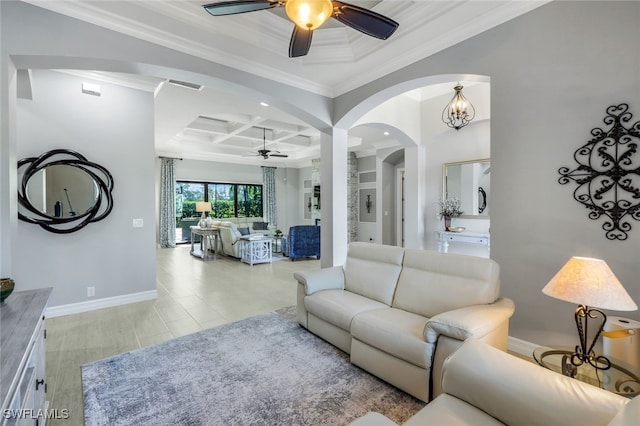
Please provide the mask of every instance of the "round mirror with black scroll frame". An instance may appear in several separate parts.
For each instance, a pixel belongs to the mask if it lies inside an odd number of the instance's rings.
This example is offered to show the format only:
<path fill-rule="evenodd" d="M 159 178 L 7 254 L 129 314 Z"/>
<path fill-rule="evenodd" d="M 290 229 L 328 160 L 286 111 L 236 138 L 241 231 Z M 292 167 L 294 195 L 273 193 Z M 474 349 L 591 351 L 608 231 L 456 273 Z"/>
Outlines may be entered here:
<path fill-rule="evenodd" d="M 78 231 L 90 223 L 104 219 L 111 212 L 113 205 L 112 191 L 113 187 L 113 177 L 103 166 L 89 161 L 79 153 L 63 149 L 57 149 L 45 153 L 39 157 L 30 157 L 18 161 L 18 176 L 22 175 L 18 195 L 19 206 L 18 215 L 20 220 L 36 224 L 48 231 L 62 234 Z"/>

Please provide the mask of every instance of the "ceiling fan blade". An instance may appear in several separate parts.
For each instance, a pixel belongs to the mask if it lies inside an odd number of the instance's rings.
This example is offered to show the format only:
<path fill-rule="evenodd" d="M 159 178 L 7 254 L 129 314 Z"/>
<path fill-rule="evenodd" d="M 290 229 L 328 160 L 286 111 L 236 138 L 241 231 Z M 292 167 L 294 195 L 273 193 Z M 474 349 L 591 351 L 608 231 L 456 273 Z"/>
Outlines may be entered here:
<path fill-rule="evenodd" d="M 393 34 L 400 24 L 391 19 L 378 13 L 372 11 L 361 7 L 337 1 L 333 1 L 334 9 L 334 13 L 332 17 L 346 25 L 363 33 L 379 39 L 385 40 Z"/>
<path fill-rule="evenodd" d="M 286 158 L 289 156 L 285 154 L 269 154 L 270 157 L 279 157 Z"/>
<path fill-rule="evenodd" d="M 267 0 L 233 0 L 229 1 L 225 1 L 207 4 L 202 7 L 213 16 L 220 16 L 237 14 L 262 10 L 269 9 L 278 6 L 278 2 L 276 0 L 275 2 Z"/>
<path fill-rule="evenodd" d="M 297 25 L 295 25 L 290 42 L 289 51 L 289 58 L 305 56 L 308 52 L 311 44 L 312 38 L 312 30 L 309 30 L 301 28 Z"/>

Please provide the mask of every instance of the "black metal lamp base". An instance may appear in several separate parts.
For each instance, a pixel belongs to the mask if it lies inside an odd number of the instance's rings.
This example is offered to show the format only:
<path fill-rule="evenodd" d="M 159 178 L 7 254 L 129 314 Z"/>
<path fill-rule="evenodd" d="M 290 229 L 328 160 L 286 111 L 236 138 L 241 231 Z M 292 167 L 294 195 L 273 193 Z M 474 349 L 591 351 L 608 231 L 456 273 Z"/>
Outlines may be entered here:
<path fill-rule="evenodd" d="M 601 334 L 607 318 L 605 313 L 596 308 L 590 308 L 584 305 L 578 305 L 574 314 L 580 340 L 580 345 L 575 346 L 575 351 L 570 357 L 569 362 L 563 358 L 563 372 L 567 366 L 567 371 L 571 377 L 575 377 L 575 371 L 568 366 L 577 367 L 586 363 L 599 370 L 607 370 L 611 368 L 611 363 L 609 359 L 602 355 L 596 355 L 593 350 L 596 343 Z M 600 314 L 601 320 L 592 342 L 588 346 L 587 342 L 588 324 L 588 319 L 597 319 Z"/>

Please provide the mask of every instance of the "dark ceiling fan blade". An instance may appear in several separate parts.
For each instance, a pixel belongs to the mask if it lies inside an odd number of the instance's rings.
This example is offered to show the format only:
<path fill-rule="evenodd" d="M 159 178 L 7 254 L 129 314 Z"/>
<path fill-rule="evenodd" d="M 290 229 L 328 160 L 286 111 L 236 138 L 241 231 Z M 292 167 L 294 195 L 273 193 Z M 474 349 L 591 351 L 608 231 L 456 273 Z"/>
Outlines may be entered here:
<path fill-rule="evenodd" d="M 262 10 L 269 9 L 278 6 L 278 1 L 260 0 L 232 0 L 230 1 L 226 1 L 208 4 L 204 5 L 203 8 L 209 13 L 214 16 L 220 16 L 237 14 Z"/>
<path fill-rule="evenodd" d="M 295 25 L 290 42 L 289 51 L 289 56 L 290 58 L 303 56 L 307 54 L 310 48 L 312 39 L 312 30 L 309 30 L 301 28 L 297 25 Z"/>
<path fill-rule="evenodd" d="M 399 26 L 397 22 L 383 15 L 361 7 L 337 1 L 333 1 L 334 9 L 334 13 L 332 17 L 346 25 L 370 36 L 384 40 L 391 36 Z"/>
<path fill-rule="evenodd" d="M 272 154 L 274 153 L 268 155 L 271 157 L 279 157 L 286 158 L 289 156 L 285 154 Z"/>

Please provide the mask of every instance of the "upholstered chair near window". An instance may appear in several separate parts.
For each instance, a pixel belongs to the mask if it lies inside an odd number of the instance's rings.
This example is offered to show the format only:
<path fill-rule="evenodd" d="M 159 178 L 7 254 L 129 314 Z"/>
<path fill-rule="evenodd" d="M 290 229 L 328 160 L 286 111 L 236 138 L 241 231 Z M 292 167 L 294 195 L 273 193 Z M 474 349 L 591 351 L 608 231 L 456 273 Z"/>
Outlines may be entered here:
<path fill-rule="evenodd" d="M 290 227 L 288 236 L 282 237 L 282 254 L 289 257 L 292 261 L 298 258 L 314 256 L 318 259 L 320 259 L 320 227 L 313 225 L 299 225 Z"/>

